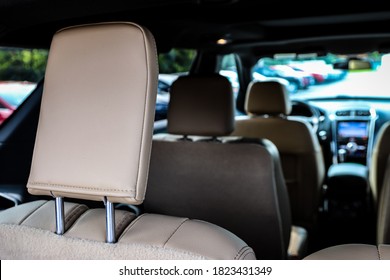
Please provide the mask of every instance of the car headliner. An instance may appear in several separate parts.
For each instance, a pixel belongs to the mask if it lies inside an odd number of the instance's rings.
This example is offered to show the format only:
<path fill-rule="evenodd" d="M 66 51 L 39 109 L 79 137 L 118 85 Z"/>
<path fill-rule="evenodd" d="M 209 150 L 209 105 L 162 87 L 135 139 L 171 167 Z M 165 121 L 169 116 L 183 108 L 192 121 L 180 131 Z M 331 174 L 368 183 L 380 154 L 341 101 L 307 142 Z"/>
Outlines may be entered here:
<path fill-rule="evenodd" d="M 144 25 L 150 29 L 156 38 L 159 52 L 164 52 L 173 47 L 202 48 L 227 52 L 244 50 L 259 55 L 274 52 L 325 52 L 342 53 L 346 51 L 357 53 L 365 51 L 390 49 L 390 10 L 386 10 L 379 1 L 361 4 L 357 3 L 341 6 L 337 1 L 316 2 L 288 1 L 210 0 L 99 0 L 0 0 L 0 36 L 2 45 L 13 45 L 41 47 L 48 48 L 54 32 L 62 27 L 90 22 L 113 21 L 133 21 Z M 217 45 L 216 40 L 224 37 L 229 43 L 223 46 Z"/>

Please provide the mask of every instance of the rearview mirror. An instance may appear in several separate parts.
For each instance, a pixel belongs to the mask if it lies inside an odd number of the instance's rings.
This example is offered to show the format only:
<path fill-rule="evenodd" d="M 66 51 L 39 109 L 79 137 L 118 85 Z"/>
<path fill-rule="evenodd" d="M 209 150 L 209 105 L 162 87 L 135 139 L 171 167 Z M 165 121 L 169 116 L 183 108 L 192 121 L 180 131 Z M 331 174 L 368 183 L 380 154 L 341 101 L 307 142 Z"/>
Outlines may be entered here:
<path fill-rule="evenodd" d="M 364 60 L 354 59 L 350 59 L 348 63 L 348 70 L 368 70 L 372 69 L 372 65 L 370 61 Z"/>
<path fill-rule="evenodd" d="M 351 58 L 344 61 L 334 63 L 333 65 L 334 69 L 351 70 L 371 70 L 372 68 L 372 64 L 369 60 L 365 60 L 357 58 Z"/>

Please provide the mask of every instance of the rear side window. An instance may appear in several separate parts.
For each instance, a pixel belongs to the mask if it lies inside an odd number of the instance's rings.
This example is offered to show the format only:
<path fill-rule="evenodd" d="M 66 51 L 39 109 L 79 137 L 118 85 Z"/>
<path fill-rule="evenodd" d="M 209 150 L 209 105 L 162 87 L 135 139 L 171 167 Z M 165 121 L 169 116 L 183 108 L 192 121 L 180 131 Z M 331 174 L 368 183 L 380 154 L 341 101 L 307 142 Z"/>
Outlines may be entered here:
<path fill-rule="evenodd" d="M 20 48 L 0 47 L 0 128 L 6 120 L 7 120 L 32 92 L 44 75 L 47 61 L 48 54 L 48 50 L 34 49 Z"/>
<path fill-rule="evenodd" d="M 158 90 L 156 106 L 155 121 L 163 120 L 167 118 L 167 114 L 170 94 L 170 88 L 172 84 L 179 76 L 183 75 L 187 75 L 196 56 L 196 51 L 191 49 L 172 49 L 170 52 L 164 53 L 159 54 L 159 73 Z"/>
<path fill-rule="evenodd" d="M 224 55 L 221 57 L 221 61 L 219 69 L 219 74 L 220 74 L 228 78 L 232 86 L 233 91 L 235 99 L 237 98 L 238 92 L 240 88 L 239 79 L 238 77 L 237 66 L 234 54 L 226 54 L 228 55 Z"/>

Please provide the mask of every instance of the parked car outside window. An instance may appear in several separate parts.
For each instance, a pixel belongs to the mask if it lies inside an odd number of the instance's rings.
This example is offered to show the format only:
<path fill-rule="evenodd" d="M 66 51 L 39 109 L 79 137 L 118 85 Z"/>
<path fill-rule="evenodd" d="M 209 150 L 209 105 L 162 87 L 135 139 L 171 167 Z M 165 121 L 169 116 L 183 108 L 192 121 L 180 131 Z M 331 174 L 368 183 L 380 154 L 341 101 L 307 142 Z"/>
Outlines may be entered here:
<path fill-rule="evenodd" d="M 6 82 L 0 82 L 0 125 L 7 119 L 36 87 L 36 83 L 26 82 L 8 81 Z"/>
<path fill-rule="evenodd" d="M 24 101 L 35 88 L 37 83 L 43 78 L 46 66 L 48 51 L 44 49 L 33 49 L 9 47 L 0 47 L 0 127 L 15 111 Z"/>

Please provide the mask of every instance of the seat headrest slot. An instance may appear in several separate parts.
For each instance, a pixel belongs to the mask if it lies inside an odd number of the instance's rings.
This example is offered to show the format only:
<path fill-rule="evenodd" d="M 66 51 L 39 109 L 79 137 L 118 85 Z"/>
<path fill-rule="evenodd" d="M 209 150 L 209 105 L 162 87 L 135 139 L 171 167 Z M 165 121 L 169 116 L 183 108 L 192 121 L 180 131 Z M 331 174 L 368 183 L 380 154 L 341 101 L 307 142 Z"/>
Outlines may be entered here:
<path fill-rule="evenodd" d="M 106 196 L 104 199 L 105 208 L 106 210 L 106 242 L 109 243 L 114 243 L 116 242 L 115 233 L 115 212 L 114 203 L 111 202 L 107 200 Z"/>
<path fill-rule="evenodd" d="M 64 202 L 63 197 L 56 197 L 55 200 L 55 208 L 56 226 L 56 234 L 61 235 L 63 235 L 65 231 L 65 226 L 64 207 Z"/>

